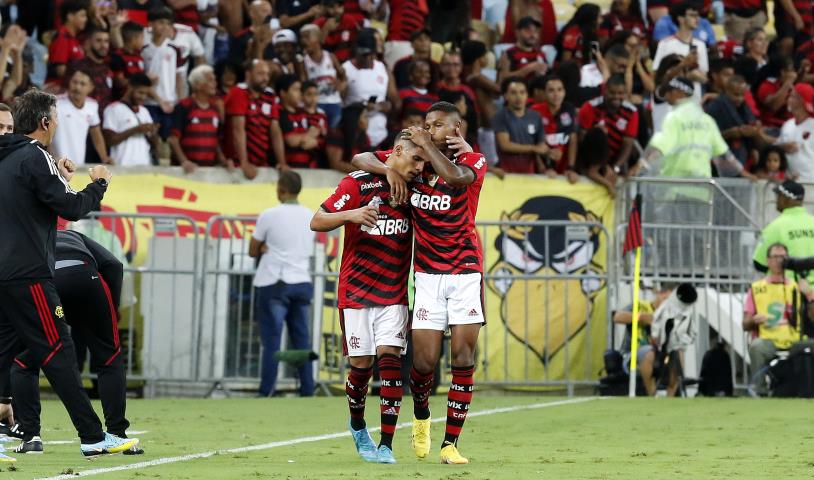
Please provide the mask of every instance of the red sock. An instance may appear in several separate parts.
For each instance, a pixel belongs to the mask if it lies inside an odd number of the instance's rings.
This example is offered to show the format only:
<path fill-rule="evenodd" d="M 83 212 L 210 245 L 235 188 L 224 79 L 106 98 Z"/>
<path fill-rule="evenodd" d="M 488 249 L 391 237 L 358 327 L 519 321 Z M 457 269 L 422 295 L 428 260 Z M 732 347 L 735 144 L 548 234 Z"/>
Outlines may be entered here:
<path fill-rule="evenodd" d="M 360 430 L 366 426 L 364 418 L 365 402 L 368 389 L 368 384 L 371 377 L 373 369 L 371 368 L 364 369 L 351 367 L 346 386 L 346 392 L 350 413 L 352 427 L 356 430 Z"/>
<path fill-rule="evenodd" d="M 380 357 L 378 361 L 379 371 L 381 383 L 380 392 L 381 434 L 381 441 L 380 445 L 385 445 L 392 448 L 392 439 L 395 431 L 403 395 L 401 373 L 401 360 L 400 356 L 389 354 L 385 354 Z"/>
<path fill-rule="evenodd" d="M 442 447 L 448 444 L 456 444 L 466 418 L 473 395 L 474 388 L 473 375 L 475 370 L 474 365 L 466 367 L 452 367 L 452 380 L 448 396 L 448 407 L 445 438 Z"/>
<path fill-rule="evenodd" d="M 428 403 L 434 381 L 434 372 L 422 373 L 418 372 L 415 368 L 411 368 L 410 377 L 410 387 L 414 403 L 414 414 L 417 419 L 422 420 L 429 418 L 430 414 Z"/>

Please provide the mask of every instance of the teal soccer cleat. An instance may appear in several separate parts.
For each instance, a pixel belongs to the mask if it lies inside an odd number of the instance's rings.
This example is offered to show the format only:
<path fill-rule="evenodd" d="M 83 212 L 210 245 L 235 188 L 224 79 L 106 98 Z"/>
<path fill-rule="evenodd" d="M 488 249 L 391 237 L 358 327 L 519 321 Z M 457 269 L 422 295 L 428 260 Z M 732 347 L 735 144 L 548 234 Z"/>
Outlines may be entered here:
<path fill-rule="evenodd" d="M 387 464 L 395 464 L 396 460 L 391 449 L 385 445 L 379 445 L 377 452 L 378 463 Z"/>
<path fill-rule="evenodd" d="M 349 429 L 352 435 L 359 456 L 365 461 L 374 463 L 378 462 L 378 457 L 376 447 L 366 427 L 359 430 L 354 430 L 349 421 Z"/>

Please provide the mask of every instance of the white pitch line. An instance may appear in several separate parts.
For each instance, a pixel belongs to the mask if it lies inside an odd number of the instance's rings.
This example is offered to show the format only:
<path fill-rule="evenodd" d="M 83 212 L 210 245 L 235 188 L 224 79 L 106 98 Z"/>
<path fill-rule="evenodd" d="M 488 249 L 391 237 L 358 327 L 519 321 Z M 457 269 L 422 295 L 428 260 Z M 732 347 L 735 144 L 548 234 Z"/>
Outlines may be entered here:
<path fill-rule="evenodd" d="M 215 455 L 233 454 L 270 449 L 339 438 L 350 436 L 348 431 L 329 434 L 297 438 L 292 440 L 279 441 L 269 443 L 223 450 L 216 450 L 173 457 L 168 457 L 113 467 L 93 469 L 74 473 L 43 478 L 37 480 L 68 480 L 78 477 L 90 476 L 122 471 L 139 469 L 161 465 L 211 457 Z M 603 398 L 604 397 L 584 397 L 575 399 L 498 408 L 475 412 L 468 414 L 467 418 L 520 411 L 583 403 Z M 446 422 L 446 416 L 433 418 L 432 423 Z M 397 426 L 401 428 L 410 426 L 413 422 L 404 422 Z M 371 433 L 380 430 L 380 428 L 370 429 Z"/>
<path fill-rule="evenodd" d="M 43 441 L 43 445 L 58 445 L 73 444 L 78 442 L 78 439 L 71 440 L 55 440 Z M 126 432 L 129 437 L 150 433 L 146 430 L 142 431 L 138 430 L 128 431 Z"/>

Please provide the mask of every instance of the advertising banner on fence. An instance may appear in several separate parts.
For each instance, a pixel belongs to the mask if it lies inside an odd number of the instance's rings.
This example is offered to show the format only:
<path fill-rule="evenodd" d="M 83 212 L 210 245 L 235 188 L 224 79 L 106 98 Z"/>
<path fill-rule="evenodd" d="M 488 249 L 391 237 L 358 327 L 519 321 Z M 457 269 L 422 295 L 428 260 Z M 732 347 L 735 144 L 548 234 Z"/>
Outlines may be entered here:
<path fill-rule="evenodd" d="M 591 183 L 583 182 L 573 185 L 563 181 L 534 176 L 508 176 L 502 181 L 491 175 L 486 178 L 480 199 L 477 221 L 552 221 L 595 222 L 606 227 L 557 228 L 492 226 L 478 229 L 484 248 L 484 271 L 486 275 L 484 297 L 487 325 L 481 336 L 478 354 L 478 378 L 491 381 L 595 380 L 601 367 L 606 335 L 605 299 L 606 285 L 604 280 L 583 277 L 605 275 L 608 232 L 613 232 L 613 202 L 604 189 Z M 124 174 L 115 176 L 103 203 L 103 210 L 109 212 L 187 215 L 197 223 L 202 233 L 208 219 L 214 215 L 254 216 L 278 203 L 274 184 L 233 184 L 203 183 L 160 174 Z M 128 259 L 136 267 L 145 261 L 149 237 L 171 233 L 150 220 L 116 221 L 104 220 L 106 228 L 115 232 Z M 323 307 L 323 344 L 320 349 L 321 378 L 336 378 L 341 352 L 335 321 L 333 285 L 328 282 Z M 315 210 L 332 191 L 332 187 L 310 188 L 306 172 L 300 202 Z M 326 241 L 328 268 L 338 270 L 340 248 L 334 240 Z M 226 228 L 220 235 L 241 235 L 242 228 Z M 190 229 L 179 224 L 174 235 L 190 235 Z M 72 185 L 81 189 L 85 179 L 76 178 Z M 565 274 L 583 275 L 581 279 L 558 278 Z"/>

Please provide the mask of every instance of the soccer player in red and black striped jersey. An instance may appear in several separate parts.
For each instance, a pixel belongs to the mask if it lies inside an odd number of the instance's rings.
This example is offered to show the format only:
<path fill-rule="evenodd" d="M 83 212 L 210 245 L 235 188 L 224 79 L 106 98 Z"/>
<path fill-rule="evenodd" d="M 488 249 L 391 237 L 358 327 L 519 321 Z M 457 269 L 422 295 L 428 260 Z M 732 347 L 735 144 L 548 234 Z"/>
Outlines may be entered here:
<path fill-rule="evenodd" d="M 629 162 L 636 159 L 631 156 L 633 149 L 633 144 L 638 132 L 639 119 L 636 107 L 625 100 L 626 96 L 625 78 L 619 74 L 614 74 L 607 81 L 604 95 L 584 103 L 579 111 L 579 125 L 584 132 L 593 127 L 598 127 L 604 130 L 608 139 L 608 156 L 604 163 L 614 168 L 616 172 L 626 175 L 630 167 Z"/>
<path fill-rule="evenodd" d="M 224 157 L 219 145 L 219 134 L 220 120 L 218 110 L 215 106 L 214 101 L 217 90 L 217 83 L 213 68 L 208 65 L 200 65 L 191 71 L 188 79 L 192 92 L 190 96 L 181 100 L 176 106 L 174 111 L 173 126 L 168 142 L 172 150 L 174 163 L 182 166 L 187 174 L 193 171 L 199 166 L 214 166 L 218 163 L 231 169 L 235 166 Z"/>
<path fill-rule="evenodd" d="M 408 206 L 394 204 L 386 177 L 355 170 L 346 176 L 312 219 L 311 228 L 316 231 L 330 231 L 345 225 L 344 248 L 340 270 L 338 295 L 345 352 L 348 356 L 351 367 L 346 386 L 350 415 L 350 428 L 359 455 L 368 462 L 395 463 L 392 451 L 392 442 L 402 398 L 401 371 L 401 355 L 406 346 L 406 333 L 408 320 L 407 301 L 407 287 L 412 245 L 411 221 Z M 424 167 L 423 150 L 408 139 L 398 139 L 386 166 L 404 181 L 409 182 L 421 174 Z M 377 449 L 368 432 L 364 418 L 365 400 L 374 362 L 377 357 L 381 380 L 380 405 L 382 436 Z"/>
<path fill-rule="evenodd" d="M 517 39 L 516 44 L 503 53 L 499 61 L 499 83 L 508 78 L 518 77 L 528 82 L 536 76 L 544 75 L 548 69 L 545 57 L 538 45 L 541 23 L 529 16 L 520 19 L 516 27 L 516 33 Z"/>
<path fill-rule="evenodd" d="M 248 179 L 256 178 L 258 166 L 271 166 L 269 154 L 272 150 L 279 163 L 284 161 L 284 152 L 281 134 L 275 135 L 272 131 L 272 120 L 278 116 L 279 99 L 272 89 L 268 87 L 270 79 L 270 71 L 267 61 L 253 60 L 246 66 L 246 83 L 241 83 L 232 88 L 225 99 L 226 129 L 224 154 L 238 163 Z"/>
<path fill-rule="evenodd" d="M 441 463 L 464 464 L 469 461 L 457 451 L 457 441 L 468 412 L 474 389 L 475 350 L 480 327 L 485 321 L 482 305 L 482 251 L 475 228 L 475 219 L 480 193 L 487 167 L 486 159 L 480 154 L 476 154 L 460 135 L 461 115 L 456 106 L 444 101 L 432 106 L 426 115 L 424 129 L 412 126 L 403 133 L 423 149 L 432 169 L 425 169 L 421 177 L 410 186 L 409 197 L 416 240 L 414 268 L 416 295 L 412 322 L 413 362 L 410 379 L 414 403 L 414 414 L 412 443 L 415 454 L 420 458 L 426 457 L 430 448 L 430 414 L 428 400 L 433 382 L 434 370 L 440 357 L 441 343 L 445 330 L 449 327 L 451 334 L 452 382 L 449 390 L 446 431 L 440 454 Z M 378 160 L 386 156 L 386 151 L 355 156 L 353 164 L 386 177 L 397 198 L 406 196 L 399 176 Z"/>
<path fill-rule="evenodd" d="M 430 65 L 427 61 L 421 60 L 414 60 L 410 65 L 409 71 L 411 84 L 406 88 L 399 89 L 399 96 L 401 100 L 401 111 L 417 110 L 423 112 L 427 111 L 434 103 L 438 102 L 438 96 L 428 90 L 431 79 L 431 74 Z"/>

